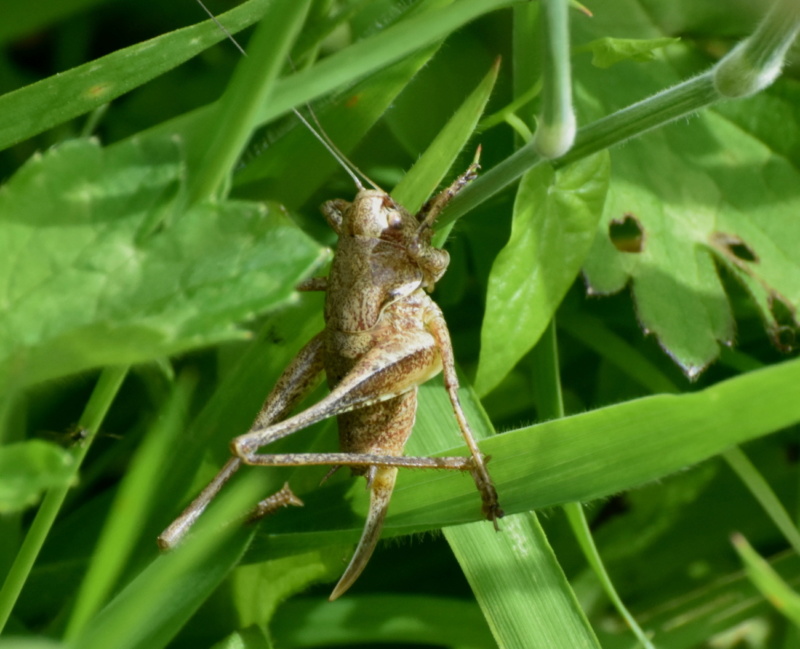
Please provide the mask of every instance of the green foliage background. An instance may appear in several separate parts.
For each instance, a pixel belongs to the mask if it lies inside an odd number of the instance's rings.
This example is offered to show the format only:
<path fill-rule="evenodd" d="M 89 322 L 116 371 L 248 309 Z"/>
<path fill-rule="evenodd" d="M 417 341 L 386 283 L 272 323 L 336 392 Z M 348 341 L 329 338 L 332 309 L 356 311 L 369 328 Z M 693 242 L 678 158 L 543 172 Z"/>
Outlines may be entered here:
<path fill-rule="evenodd" d="M 462 396 L 508 515 L 498 535 L 480 516 L 478 499 L 468 477 L 417 472 L 402 475 L 386 525 L 384 543 L 353 590 L 334 604 L 325 599 L 360 533 L 366 502 L 363 485 L 341 472 L 319 487 L 325 468 L 244 471 L 183 548 L 159 557 L 154 539 L 225 460 L 229 438 L 246 431 L 267 391 L 293 354 L 322 326 L 320 297 L 292 292 L 297 282 L 325 269 L 334 241 L 316 207 L 326 199 L 353 196 L 352 182 L 288 109 L 310 102 L 330 138 L 366 173 L 411 209 L 469 164 L 479 143 L 486 175 L 503 167 L 529 134 L 541 101 L 540 3 L 501 0 L 249 1 L 234 9 L 221 1 L 208 6 L 245 45 L 261 17 L 246 60 L 191 0 L 166 3 L 90 0 L 1 1 L 0 116 L 0 442 L 0 628 L 0 647 L 331 647 L 336 646 L 575 647 L 796 647 L 800 540 L 796 522 L 800 365 L 794 357 L 800 289 L 800 91 L 791 57 L 777 83 L 752 98 L 725 102 L 609 150 L 589 140 L 571 165 L 531 164 L 501 192 L 467 194 L 447 243 L 452 266 L 433 294 L 446 313 L 463 377 Z M 757 25 L 771 3 L 611 0 L 570 11 L 575 108 L 581 127 L 707 70 Z M 422 387 L 418 420 L 408 453 L 464 453 L 440 379 Z M 306 503 L 249 529 L 224 523 L 287 480 Z M 327 422 L 275 446 L 296 451 L 334 448 L 335 424 Z M 636 639 L 613 603 L 618 594 L 649 640 Z"/>

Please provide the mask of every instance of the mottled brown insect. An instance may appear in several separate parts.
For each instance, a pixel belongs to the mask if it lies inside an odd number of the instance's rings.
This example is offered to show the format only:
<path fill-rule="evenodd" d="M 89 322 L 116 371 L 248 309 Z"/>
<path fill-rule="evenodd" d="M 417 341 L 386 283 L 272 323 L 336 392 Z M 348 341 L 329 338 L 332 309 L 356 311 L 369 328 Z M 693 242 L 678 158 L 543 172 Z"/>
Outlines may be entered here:
<path fill-rule="evenodd" d="M 459 403 L 452 345 L 442 312 L 428 294 L 447 269 L 449 255 L 431 244 L 433 222 L 452 197 L 477 174 L 477 161 L 449 187 L 427 203 L 417 215 L 412 215 L 379 189 L 360 189 L 353 203 L 335 199 L 324 204 L 321 210 L 339 238 L 329 277 L 311 279 L 297 288 L 306 291 L 325 291 L 325 328 L 305 345 L 279 378 L 250 431 L 231 442 L 233 458 L 174 523 L 158 539 L 162 548 L 174 547 L 227 480 L 243 464 L 265 466 L 327 465 L 351 467 L 354 474 L 365 476 L 372 496 L 363 534 L 351 562 L 332 593 L 332 601 L 346 591 L 363 570 L 378 541 L 399 467 L 451 469 L 471 472 L 481 496 L 484 516 L 495 523 L 503 514 L 484 461 Z M 403 449 L 414 425 L 418 386 L 443 370 L 444 380 L 459 427 L 471 453 L 468 457 L 403 457 Z M 258 449 L 331 416 L 337 416 L 341 453 L 261 454 Z M 331 392 L 319 402 L 287 419 L 290 412 L 310 391 L 324 370 Z M 287 504 L 302 504 L 286 487 L 276 496 L 261 502 L 253 514 L 257 518 Z"/>

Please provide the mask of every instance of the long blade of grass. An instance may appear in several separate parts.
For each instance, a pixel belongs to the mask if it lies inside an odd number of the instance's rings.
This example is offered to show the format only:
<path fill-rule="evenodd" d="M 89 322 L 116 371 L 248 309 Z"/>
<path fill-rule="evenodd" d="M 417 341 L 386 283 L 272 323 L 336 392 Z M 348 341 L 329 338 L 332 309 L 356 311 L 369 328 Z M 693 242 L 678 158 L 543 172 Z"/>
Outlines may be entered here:
<path fill-rule="evenodd" d="M 195 531 L 179 548 L 155 559 L 92 620 L 74 640 L 70 646 L 82 649 L 157 649 L 165 646 L 238 562 L 252 535 L 253 527 L 247 528 L 230 521 L 242 520 L 246 512 L 258 498 L 261 488 L 255 475 L 251 474 L 223 494 L 199 522 Z"/>
<path fill-rule="evenodd" d="M 4 95 L 0 99 L 0 112 L 4 117 L 0 129 L 0 149 L 6 148 L 66 121 L 95 109 L 188 60 L 226 37 L 213 21 L 208 21 L 175 31 L 126 48 Z M 269 0 L 251 0 L 220 16 L 219 20 L 229 32 L 235 33 L 256 22 L 270 5 Z"/>
<path fill-rule="evenodd" d="M 248 55 L 239 64 L 224 95 L 216 105 L 211 132 L 212 136 L 198 169 L 189 182 L 189 205 L 218 193 L 227 179 L 256 126 L 256 116 L 262 105 L 266 104 L 272 93 L 275 81 L 302 26 L 310 4 L 310 0 L 302 0 L 289 3 L 273 3 L 257 27 L 248 45 Z"/>
<path fill-rule="evenodd" d="M 73 639 L 108 598 L 123 571 L 141 536 L 154 501 L 159 495 L 157 479 L 164 461 L 181 428 L 183 414 L 187 406 L 191 385 L 185 380 L 178 384 L 158 421 L 147 433 L 122 481 L 80 589 L 65 634 L 65 638 Z"/>
<path fill-rule="evenodd" d="M 26 580 L 69 490 L 70 482 L 62 487 L 52 489 L 47 492 L 8 573 L 0 593 L 0 633 L 4 627 Z M 127 372 L 128 367 L 111 367 L 103 370 L 90 399 L 86 406 L 79 422 L 79 427 L 88 431 L 89 435 L 82 443 L 74 447 L 74 470 L 76 474 L 86 453 L 122 383 Z"/>
<path fill-rule="evenodd" d="M 654 392 L 678 393 L 678 387 L 639 351 L 618 336 L 609 331 L 601 322 L 590 318 L 583 317 L 579 320 L 572 320 L 561 323 L 570 333 L 592 348 L 631 377 Z M 723 458 L 742 481 L 795 550 L 800 555 L 800 535 L 794 522 L 768 483 L 740 448 L 731 448 L 723 452 Z M 739 358 L 740 371 L 752 371 L 763 366 L 755 361 Z"/>
<path fill-rule="evenodd" d="M 745 567 L 746 574 L 749 579 L 769 602 L 796 625 L 800 627 L 800 595 L 788 585 L 773 567 L 754 550 L 742 535 L 736 534 L 732 540 L 734 546 Z"/>
<path fill-rule="evenodd" d="M 315 65 L 277 82 L 270 103 L 262 107 L 258 119 L 259 124 L 266 123 L 296 107 L 344 87 L 446 37 L 456 29 L 482 15 L 512 4 L 515 0 L 464 0 L 444 6 L 416 12 L 409 17 L 326 58 Z M 185 137 L 190 146 L 189 151 L 190 160 L 198 153 L 190 145 L 196 140 L 201 140 L 208 112 L 213 110 L 213 106 L 206 106 L 151 129 L 147 134 L 175 133 Z"/>
<path fill-rule="evenodd" d="M 800 402 L 793 397 L 800 379 L 800 360 L 792 360 L 727 380 L 691 394 L 652 396 L 503 433 L 481 441 L 481 450 L 492 457 L 490 469 L 506 513 L 512 514 L 570 502 L 585 502 L 617 493 L 656 480 L 717 455 L 731 446 L 772 433 L 800 422 Z M 470 478 L 443 472 L 401 472 L 385 527 L 385 536 L 410 533 L 481 520 L 480 503 Z M 259 549 L 278 554 L 304 544 L 311 548 L 359 535 L 361 521 L 351 513 L 363 514 L 366 509 L 362 484 L 353 485 L 345 496 L 341 484 L 323 488 L 307 497 L 307 510 L 313 507 L 317 517 L 298 535 L 286 516 L 271 520 L 269 543 Z M 409 443 L 409 453 L 424 451 L 414 444 L 445 431 L 448 439 L 435 444 L 431 451 L 444 455 L 465 454 L 465 447 L 445 448 L 459 438 L 447 397 L 438 380 L 422 386 L 417 427 Z M 469 422 L 481 422 L 483 415 L 479 402 L 468 390 L 461 390 L 461 399 Z"/>

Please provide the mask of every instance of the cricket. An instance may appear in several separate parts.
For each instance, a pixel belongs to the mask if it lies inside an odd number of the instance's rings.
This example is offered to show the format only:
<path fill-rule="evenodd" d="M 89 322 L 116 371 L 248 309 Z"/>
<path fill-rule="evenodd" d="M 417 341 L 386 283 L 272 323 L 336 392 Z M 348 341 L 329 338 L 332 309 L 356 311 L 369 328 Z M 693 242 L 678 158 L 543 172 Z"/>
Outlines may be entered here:
<path fill-rule="evenodd" d="M 365 176 L 297 112 L 299 118 L 342 165 L 354 181 L 357 191 L 352 203 L 339 198 L 325 202 L 320 210 L 339 239 L 328 276 L 311 278 L 295 288 L 299 291 L 324 291 L 324 329 L 312 338 L 286 367 L 266 399 L 249 432 L 232 439 L 230 460 L 157 540 L 163 551 L 177 546 L 226 482 L 244 465 L 267 467 L 329 465 L 332 472 L 348 466 L 354 476 L 364 476 L 371 496 L 364 528 L 353 557 L 329 598 L 333 601 L 347 591 L 366 567 L 379 539 L 400 467 L 469 472 L 481 498 L 483 516 L 495 525 L 503 513 L 485 461 L 460 404 L 453 348 L 442 311 L 429 295 L 448 268 L 449 253 L 432 245 L 435 221 L 452 198 L 477 175 L 479 152 L 467 170 L 425 204 L 417 214 L 411 214 Z M 469 450 L 468 457 L 410 457 L 402 455 L 415 423 L 418 386 L 441 372 L 457 424 Z M 337 418 L 340 452 L 269 454 L 260 449 L 332 416 Z M 254 506 L 249 520 L 259 519 L 287 505 L 303 505 L 288 486 Z M 302 411 L 291 414 L 315 387 L 324 372 L 330 390 L 327 396 Z M 371 186 L 365 189 L 359 175 Z"/>

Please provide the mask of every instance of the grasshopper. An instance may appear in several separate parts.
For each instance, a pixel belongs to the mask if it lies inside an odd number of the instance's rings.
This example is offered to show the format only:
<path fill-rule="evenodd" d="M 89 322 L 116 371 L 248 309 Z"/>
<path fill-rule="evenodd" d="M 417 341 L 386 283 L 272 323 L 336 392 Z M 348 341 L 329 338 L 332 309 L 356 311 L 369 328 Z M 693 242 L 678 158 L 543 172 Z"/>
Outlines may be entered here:
<path fill-rule="evenodd" d="M 222 487 L 243 464 L 258 466 L 332 465 L 332 472 L 347 465 L 355 476 L 365 476 L 370 493 L 370 506 L 362 535 L 350 563 L 330 596 L 331 601 L 342 595 L 363 571 L 378 541 L 399 467 L 444 469 L 470 472 L 481 496 L 483 515 L 495 525 L 503 513 L 482 455 L 459 402 L 457 377 L 450 335 L 441 310 L 428 294 L 447 270 L 449 254 L 432 246 L 433 224 L 448 202 L 477 175 L 478 159 L 448 187 L 426 203 L 417 215 L 411 214 L 377 186 L 365 190 L 348 161 L 296 111 L 298 117 L 346 169 L 359 189 L 352 203 L 339 199 L 326 202 L 320 209 L 339 239 L 328 277 L 307 279 L 297 291 L 325 291 L 324 330 L 312 338 L 288 365 L 266 399 L 251 429 L 231 442 L 232 457 L 186 509 L 157 539 L 162 550 L 176 546 Z M 468 457 L 405 457 L 402 452 L 415 424 L 418 386 L 441 372 L 458 425 L 471 453 Z M 260 454 L 260 448 L 332 416 L 338 417 L 340 453 Z M 286 505 L 303 505 L 288 486 L 257 504 L 249 519 L 258 519 Z M 331 392 L 317 403 L 292 416 L 288 415 L 313 389 L 324 371 Z"/>
<path fill-rule="evenodd" d="M 305 345 L 280 376 L 249 431 L 231 442 L 232 458 L 184 512 L 158 538 L 163 550 L 175 546 L 225 483 L 244 464 L 260 466 L 330 465 L 351 467 L 353 474 L 365 476 L 371 494 L 368 516 L 355 554 L 329 599 L 334 600 L 344 593 L 363 571 L 379 539 L 399 467 L 426 468 L 469 471 L 481 496 L 484 516 L 496 525 L 503 513 L 485 463 L 460 404 L 452 344 L 442 312 L 428 294 L 447 269 L 449 254 L 432 246 L 433 222 L 452 197 L 477 174 L 477 162 L 413 216 L 382 190 L 360 188 L 354 201 L 330 200 L 321 207 L 324 216 L 339 238 L 328 278 L 311 278 L 296 288 L 302 291 L 325 291 L 325 328 Z M 403 450 L 415 422 L 418 386 L 441 371 L 458 425 L 470 451 L 470 457 L 403 457 Z M 260 454 L 258 449 L 334 415 L 338 418 L 340 453 Z M 324 370 L 331 391 L 324 399 L 295 415 L 286 416 L 313 388 Z M 253 519 L 287 504 L 303 504 L 287 488 L 256 506 Z"/>

